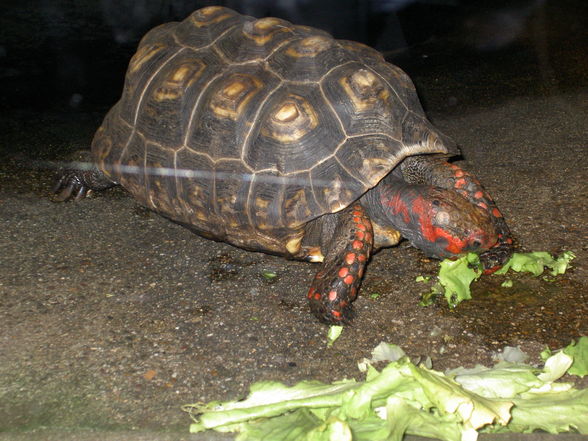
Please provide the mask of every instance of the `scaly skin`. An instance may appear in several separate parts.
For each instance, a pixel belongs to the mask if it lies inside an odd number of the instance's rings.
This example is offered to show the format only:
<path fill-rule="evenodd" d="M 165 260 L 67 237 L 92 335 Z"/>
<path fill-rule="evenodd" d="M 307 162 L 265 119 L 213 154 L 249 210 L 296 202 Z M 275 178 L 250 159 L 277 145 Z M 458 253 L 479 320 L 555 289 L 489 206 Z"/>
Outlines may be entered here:
<path fill-rule="evenodd" d="M 106 177 L 92 162 L 90 151 L 85 151 L 81 153 L 83 161 L 89 166 L 85 169 L 66 168 L 61 171 L 59 179 L 52 190 L 58 195 L 54 199 L 61 202 L 72 200 L 78 201 L 90 195 L 94 191 L 101 191 L 119 184 Z"/>
<path fill-rule="evenodd" d="M 442 158 L 423 156 L 414 156 L 405 159 L 401 166 L 402 174 L 407 182 L 417 184 L 427 184 L 453 191 L 462 196 L 468 201 L 488 213 L 497 235 L 496 244 L 490 249 L 479 256 L 484 268 L 486 274 L 492 273 L 499 269 L 509 259 L 513 252 L 513 241 L 511 233 L 502 214 L 491 197 L 473 175 L 454 164 L 448 163 Z"/>
<path fill-rule="evenodd" d="M 322 322 L 334 324 L 348 323 L 352 317 L 351 303 L 356 297 L 363 275 L 364 270 L 371 253 L 373 245 L 373 235 L 372 226 L 370 221 L 361 205 L 356 204 L 341 213 L 335 230 L 335 234 L 331 237 L 328 250 L 321 268 L 316 275 L 311 285 L 308 295 L 311 311 Z"/>
<path fill-rule="evenodd" d="M 501 266 L 512 252 L 512 241 L 508 228 L 496 206 L 474 177 L 455 166 L 435 159 L 430 161 L 428 157 L 424 164 L 417 162 L 418 167 L 407 169 L 408 178 L 421 183 L 408 183 L 404 180 L 390 175 L 374 189 L 379 198 L 367 200 L 369 207 L 380 204 L 390 225 L 428 256 L 440 259 L 458 257 L 469 252 L 479 253 L 488 273 Z M 366 263 L 374 246 L 371 222 L 365 208 L 357 203 L 338 215 L 337 225 L 326 244 L 321 244 L 326 259 L 315 278 L 308 293 L 311 310 L 321 321 L 333 324 L 348 323 L 352 317 L 351 303 L 356 297 Z M 411 176 L 414 171 L 425 174 L 426 179 L 419 175 Z"/>
<path fill-rule="evenodd" d="M 440 259 L 456 257 L 469 252 L 483 253 L 493 247 L 497 239 L 494 227 L 488 214 L 483 210 L 471 204 L 458 194 L 453 191 L 430 186 L 414 184 L 407 184 L 403 181 L 395 181 L 389 180 L 387 184 L 380 187 L 380 201 L 386 212 L 388 219 L 397 230 L 416 247 L 422 250 L 427 256 Z"/>

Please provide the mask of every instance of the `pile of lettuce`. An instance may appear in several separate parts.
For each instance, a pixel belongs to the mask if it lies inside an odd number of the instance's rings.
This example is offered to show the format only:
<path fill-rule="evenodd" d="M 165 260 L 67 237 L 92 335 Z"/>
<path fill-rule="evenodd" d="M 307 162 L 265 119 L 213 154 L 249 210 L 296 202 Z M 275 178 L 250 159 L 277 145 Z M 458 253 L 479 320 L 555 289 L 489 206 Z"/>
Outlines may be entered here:
<path fill-rule="evenodd" d="M 397 346 L 382 343 L 375 349 L 371 360 L 364 360 L 359 367 L 367 373 L 364 381 L 342 380 L 327 384 L 316 381 L 304 381 L 291 387 L 277 382 L 259 382 L 251 386 L 249 395 L 245 400 L 185 405 L 185 409 L 195 421 L 189 429 L 194 433 L 212 429 L 222 432 L 237 432 L 236 441 L 379 441 L 401 441 L 405 433 L 450 441 L 475 441 L 480 432 L 529 432 L 541 430 L 551 433 L 571 431 L 588 434 L 588 389 L 576 389 L 572 383 L 556 381 L 566 374 L 582 376 L 588 375 L 588 336 L 583 338 L 555 354 L 544 350 L 544 365 L 540 368 L 517 362 L 501 361 L 492 368 L 478 366 L 472 369 L 460 368 L 443 373 L 412 363 Z M 377 361 L 399 357 L 380 370 L 373 367 Z"/>
<path fill-rule="evenodd" d="M 482 266 L 478 254 L 470 253 L 456 260 L 446 259 L 439 263 L 440 268 L 436 283 L 432 286 L 431 291 L 422 296 L 421 305 L 426 306 L 432 303 L 434 298 L 440 295 L 444 295 L 450 307 L 456 307 L 461 301 L 471 299 L 470 284 L 479 279 L 483 272 Z M 555 276 L 564 273 L 575 256 L 574 252 L 566 251 L 557 257 L 553 257 L 547 252 L 540 251 L 528 253 L 514 253 L 507 263 L 494 274 L 503 275 L 510 270 L 518 272 L 528 272 L 536 276 L 542 275 L 545 269 L 549 269 L 551 275 Z M 431 278 L 420 276 L 415 280 L 419 282 L 428 282 Z M 503 283 L 503 286 L 512 286 L 512 282 L 508 280 Z"/>

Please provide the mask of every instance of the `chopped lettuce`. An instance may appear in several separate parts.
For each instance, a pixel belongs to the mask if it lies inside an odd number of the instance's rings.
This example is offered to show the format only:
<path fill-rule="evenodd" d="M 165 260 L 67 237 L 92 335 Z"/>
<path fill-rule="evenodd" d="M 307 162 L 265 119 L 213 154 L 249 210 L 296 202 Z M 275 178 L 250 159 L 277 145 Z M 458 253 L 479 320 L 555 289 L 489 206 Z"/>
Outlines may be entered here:
<path fill-rule="evenodd" d="M 556 258 L 552 257 L 548 252 L 514 253 L 508 262 L 500 269 L 495 274 L 506 274 L 510 268 L 517 272 L 530 272 L 537 276 L 541 275 L 547 267 L 553 276 L 565 273 L 571 261 L 576 257 L 572 251 L 566 251 Z"/>
<path fill-rule="evenodd" d="M 479 279 L 482 273 L 482 266 L 478 254 L 470 253 L 455 260 L 446 259 L 440 262 L 438 281 L 432 288 L 430 293 L 423 294 L 421 305 L 426 306 L 432 304 L 432 299 L 439 294 L 444 295 L 450 307 L 456 307 L 461 301 L 471 299 L 471 292 L 470 287 L 471 283 Z M 555 258 L 546 252 L 514 253 L 507 263 L 494 274 L 505 274 L 511 269 L 517 272 L 529 272 L 536 276 L 541 275 L 547 267 L 553 277 L 564 273 L 575 256 L 574 252 L 568 251 Z M 507 287 L 512 287 L 512 281 L 507 280 L 500 286 Z M 427 281 L 425 277 L 419 277 L 416 281 Z"/>
<path fill-rule="evenodd" d="M 406 434 L 437 438 L 446 441 L 476 441 L 479 432 L 529 432 L 539 429 L 551 433 L 570 431 L 588 434 L 588 389 L 578 390 L 570 383 L 557 382 L 574 364 L 574 360 L 586 360 L 588 356 L 588 338 L 584 337 L 580 341 L 546 358 L 544 368 L 537 368 L 526 364 L 501 361 L 493 369 L 481 366 L 471 369 L 460 368 L 443 373 L 412 363 L 396 345 L 381 344 L 372 354 L 374 359 L 402 356 L 379 371 L 371 365 L 372 360 L 364 360 L 367 372 L 365 381 L 345 380 L 327 384 L 316 381 L 305 381 L 289 387 L 277 382 L 262 382 L 252 385 L 250 395 L 244 400 L 183 406 L 195 421 L 190 428 L 191 432 L 201 432 L 210 429 L 223 432 L 238 432 L 236 440 L 245 441 L 271 440 L 302 441 L 365 441 L 382 440 L 401 441 Z"/>
<path fill-rule="evenodd" d="M 332 325 L 331 327 L 330 325 L 327 335 L 327 347 L 331 347 L 335 341 L 339 338 L 343 330 L 343 326 L 336 325 Z"/>
<path fill-rule="evenodd" d="M 462 301 L 471 298 L 470 284 L 481 276 L 482 272 L 479 256 L 473 253 L 469 253 L 465 256 L 456 260 L 445 259 L 440 264 L 440 268 L 438 277 L 440 283 L 444 289 L 444 294 L 450 306 L 454 307 Z"/>
<path fill-rule="evenodd" d="M 577 342 L 573 342 L 561 351 L 573 358 L 573 362 L 569 370 L 570 374 L 582 377 L 588 375 L 588 337 L 582 336 Z M 547 348 L 541 354 L 544 361 L 553 355 L 552 351 Z"/>
<path fill-rule="evenodd" d="M 563 352 L 572 357 L 573 357 L 573 362 L 569 370 L 569 374 L 576 375 L 582 377 L 588 374 L 588 337 L 584 336 L 585 337 L 581 337 L 577 343 L 573 343 L 567 347 L 563 349 Z"/>

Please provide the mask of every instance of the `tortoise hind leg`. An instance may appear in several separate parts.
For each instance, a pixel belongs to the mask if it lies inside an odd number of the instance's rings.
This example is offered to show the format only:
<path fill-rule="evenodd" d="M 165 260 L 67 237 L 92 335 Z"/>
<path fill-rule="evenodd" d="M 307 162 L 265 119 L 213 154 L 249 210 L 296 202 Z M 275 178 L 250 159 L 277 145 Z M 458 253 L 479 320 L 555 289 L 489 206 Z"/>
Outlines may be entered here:
<path fill-rule="evenodd" d="M 372 226 L 370 221 L 361 205 L 357 204 L 343 211 L 339 216 L 333 233 L 321 239 L 321 248 L 325 257 L 322 267 L 315 276 L 308 294 L 311 311 L 320 321 L 331 324 L 342 324 L 350 321 L 352 317 L 351 303 L 356 297 L 373 244 L 373 237 Z"/>
<path fill-rule="evenodd" d="M 101 191 L 114 186 L 118 185 L 97 168 L 95 164 L 90 159 L 90 152 L 83 152 L 82 154 L 87 161 L 76 162 L 73 167 L 63 169 L 59 178 L 53 189 L 53 193 L 57 193 L 55 200 L 62 202 L 72 199 L 77 201 L 87 196 L 93 191 Z"/>

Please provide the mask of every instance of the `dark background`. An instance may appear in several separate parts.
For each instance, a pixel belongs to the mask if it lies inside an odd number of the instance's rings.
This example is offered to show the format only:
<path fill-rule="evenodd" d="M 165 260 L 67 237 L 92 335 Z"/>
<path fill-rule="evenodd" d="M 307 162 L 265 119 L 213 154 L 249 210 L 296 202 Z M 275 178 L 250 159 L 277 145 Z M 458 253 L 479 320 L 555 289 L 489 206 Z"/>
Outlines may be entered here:
<path fill-rule="evenodd" d="M 541 77 L 539 83 L 556 81 L 562 88 L 582 86 L 568 84 L 566 76 L 581 62 L 585 66 L 587 2 L 580 0 L 465 1 L 461 0 L 326 0 L 320 1 L 298 0 L 247 0 L 217 1 L 139 0 L 133 1 L 99 0 L 89 1 L 75 0 L 3 0 L 0 7 L 0 108 L 4 110 L 58 108 L 84 111 L 110 107 L 120 96 L 126 66 L 141 36 L 151 27 L 164 22 L 183 19 L 195 9 L 213 4 L 221 4 L 253 16 L 277 16 L 299 24 L 311 25 L 330 31 L 335 37 L 361 41 L 380 50 L 412 76 L 418 75 L 420 70 L 436 68 L 458 71 L 462 64 L 476 66 L 487 63 L 513 70 L 513 78 L 531 74 Z M 568 47 L 554 47 L 554 36 L 563 32 L 567 34 Z M 533 72 L 517 71 L 521 58 L 533 60 Z"/>

